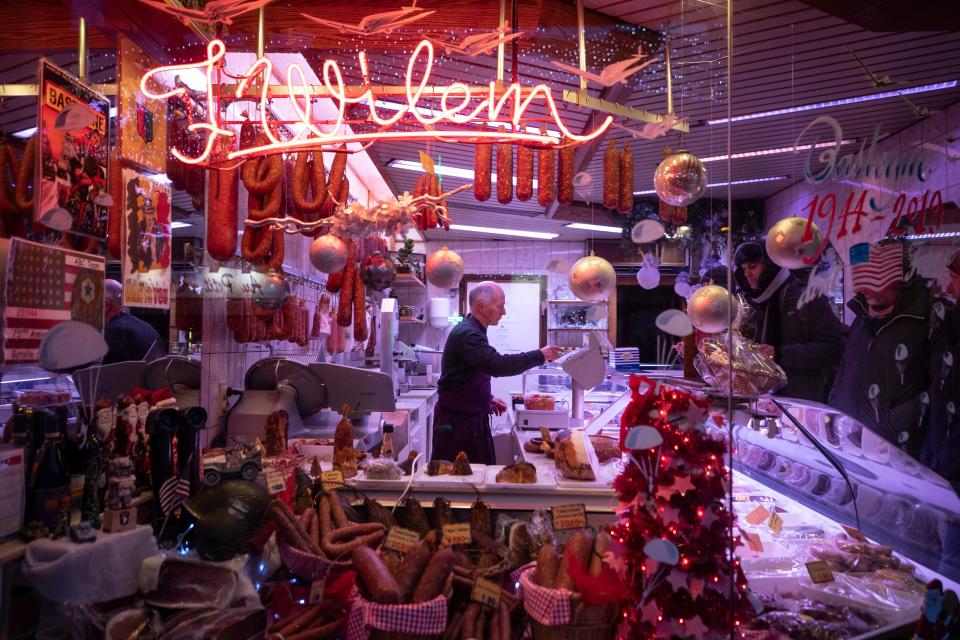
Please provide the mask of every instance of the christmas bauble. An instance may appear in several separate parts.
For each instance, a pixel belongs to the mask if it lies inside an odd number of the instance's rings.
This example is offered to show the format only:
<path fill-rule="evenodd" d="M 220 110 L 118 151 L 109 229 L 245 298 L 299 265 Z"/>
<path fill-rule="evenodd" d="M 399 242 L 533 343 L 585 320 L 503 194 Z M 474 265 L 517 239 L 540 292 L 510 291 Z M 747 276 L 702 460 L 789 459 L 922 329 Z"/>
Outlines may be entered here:
<path fill-rule="evenodd" d="M 289 287 L 287 282 L 283 273 L 275 270 L 268 270 L 264 275 L 260 284 L 260 292 L 254 297 L 254 301 L 261 307 L 269 309 L 275 309 L 281 307 L 289 296 Z"/>
<path fill-rule="evenodd" d="M 429 282 L 440 289 L 451 289 L 458 286 L 464 271 L 463 259 L 455 252 L 445 246 L 428 256 L 425 267 L 426 277 Z"/>
<path fill-rule="evenodd" d="M 379 252 L 374 252 L 366 257 L 361 263 L 360 268 L 360 277 L 362 282 L 369 290 L 376 291 L 382 291 L 390 286 L 395 278 L 396 274 L 395 266 L 391 260 L 382 256 Z"/>
<path fill-rule="evenodd" d="M 643 266 L 637 273 L 637 281 L 640 286 L 645 289 L 653 289 L 659 286 L 660 278 L 660 271 L 655 267 Z"/>
<path fill-rule="evenodd" d="M 325 273 L 335 273 L 341 271 L 346 263 L 348 252 L 347 243 L 335 236 L 329 234 L 316 237 L 310 247 L 309 258 L 313 266 L 319 271 Z"/>
<path fill-rule="evenodd" d="M 693 325 L 702 332 L 709 333 L 716 333 L 724 331 L 727 327 L 732 299 L 726 288 L 715 285 L 705 285 L 692 294 L 688 300 L 687 313 Z"/>
<path fill-rule="evenodd" d="M 689 205 L 699 199 L 707 187 L 707 179 L 706 170 L 701 160 L 692 154 L 685 152 L 678 152 L 666 157 L 657 168 L 654 177 L 654 187 L 659 198 L 667 204 L 680 207 Z"/>
<path fill-rule="evenodd" d="M 810 236 L 804 241 L 808 220 L 797 217 L 788 217 L 777 222 L 769 231 L 766 237 L 766 250 L 771 260 L 780 267 L 791 269 L 800 269 L 810 267 L 814 263 L 813 258 L 819 250 L 823 240 L 821 233 L 816 224 L 810 222 Z M 807 263 L 803 258 L 809 259 Z"/>
<path fill-rule="evenodd" d="M 569 286 L 574 295 L 582 301 L 595 302 L 606 300 L 615 289 L 616 285 L 616 274 L 611 264 L 606 260 L 600 257 L 592 255 L 579 259 L 571 268 L 568 274 Z"/>

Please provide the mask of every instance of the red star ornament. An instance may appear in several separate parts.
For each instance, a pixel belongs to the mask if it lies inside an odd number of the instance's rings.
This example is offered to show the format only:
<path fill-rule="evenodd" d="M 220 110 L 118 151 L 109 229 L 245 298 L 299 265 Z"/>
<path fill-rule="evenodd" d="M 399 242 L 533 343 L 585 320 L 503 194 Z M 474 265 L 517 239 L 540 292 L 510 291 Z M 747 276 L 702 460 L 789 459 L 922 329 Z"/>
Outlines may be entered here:
<path fill-rule="evenodd" d="M 709 628 L 704 624 L 699 615 L 685 622 L 683 633 L 688 636 L 692 636 L 698 640 L 704 637 L 709 630 Z"/>
<path fill-rule="evenodd" d="M 671 585 L 674 592 L 678 590 L 687 588 L 687 575 L 685 572 L 675 569 L 674 568 L 666 579 Z"/>
<path fill-rule="evenodd" d="M 659 608 L 654 600 L 651 600 L 641 608 L 641 620 L 656 625 L 660 614 Z"/>

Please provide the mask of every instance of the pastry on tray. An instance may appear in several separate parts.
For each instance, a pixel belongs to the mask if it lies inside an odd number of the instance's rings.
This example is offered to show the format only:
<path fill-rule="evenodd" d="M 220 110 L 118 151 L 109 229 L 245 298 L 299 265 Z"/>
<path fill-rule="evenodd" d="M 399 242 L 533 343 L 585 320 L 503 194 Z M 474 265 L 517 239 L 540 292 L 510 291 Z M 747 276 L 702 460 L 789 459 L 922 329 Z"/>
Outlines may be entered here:
<path fill-rule="evenodd" d="M 450 474 L 453 475 L 462 475 L 460 476 L 472 475 L 473 472 L 467 456 L 465 452 L 460 451 L 455 458 Z"/>
<path fill-rule="evenodd" d="M 414 461 L 418 455 L 418 451 L 410 451 L 407 458 L 402 462 L 398 465 L 404 475 L 410 475 L 412 472 L 412 466 Z"/>
<path fill-rule="evenodd" d="M 520 462 L 516 464 L 506 466 L 496 474 L 496 483 L 529 484 L 533 484 L 537 482 L 536 467 L 532 464 L 525 462 Z"/>
<path fill-rule="evenodd" d="M 436 459 L 430 461 L 427 466 L 426 472 L 428 476 L 446 475 L 451 473 L 453 466 L 452 461 Z"/>
<path fill-rule="evenodd" d="M 619 445 L 616 439 L 608 436 L 596 435 L 590 435 L 589 439 L 596 453 L 598 461 L 602 464 L 611 460 L 620 459 L 621 453 Z"/>
<path fill-rule="evenodd" d="M 534 437 L 524 443 L 523 448 L 525 452 L 541 454 L 545 452 L 542 448 L 543 442 L 542 438 Z"/>
<path fill-rule="evenodd" d="M 585 481 L 596 481 L 596 476 L 592 461 L 596 459 L 592 454 L 593 450 L 588 437 L 581 431 L 572 431 L 558 436 L 555 452 L 555 465 L 564 478 Z"/>

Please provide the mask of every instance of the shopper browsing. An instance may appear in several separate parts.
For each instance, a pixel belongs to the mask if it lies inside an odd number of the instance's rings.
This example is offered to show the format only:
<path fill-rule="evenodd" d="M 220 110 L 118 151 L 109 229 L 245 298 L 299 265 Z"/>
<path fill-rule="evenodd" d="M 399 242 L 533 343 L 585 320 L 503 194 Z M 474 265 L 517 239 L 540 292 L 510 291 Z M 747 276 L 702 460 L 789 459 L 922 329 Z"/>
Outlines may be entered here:
<path fill-rule="evenodd" d="M 160 337 L 152 326 L 140 319 L 133 316 L 122 306 L 122 284 L 115 280 L 107 279 L 104 286 L 105 310 L 105 323 L 104 336 L 109 348 L 102 364 L 107 364 L 135 360 L 153 360 L 162 355 L 164 350 Z"/>

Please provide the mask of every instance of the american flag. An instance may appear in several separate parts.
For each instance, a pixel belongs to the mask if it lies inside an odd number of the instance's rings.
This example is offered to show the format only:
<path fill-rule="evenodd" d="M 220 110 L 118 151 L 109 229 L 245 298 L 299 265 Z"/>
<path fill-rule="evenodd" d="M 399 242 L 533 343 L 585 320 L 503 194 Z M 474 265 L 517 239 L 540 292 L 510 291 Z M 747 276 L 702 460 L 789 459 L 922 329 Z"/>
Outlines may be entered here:
<path fill-rule="evenodd" d="M 6 283 L 6 310 L 4 315 L 3 342 L 4 361 L 8 363 L 22 363 L 37 362 L 40 342 L 49 329 L 60 322 L 71 319 L 84 321 L 101 330 L 103 323 L 104 258 L 14 238 L 10 245 Z"/>
<path fill-rule="evenodd" d="M 190 467 L 189 463 L 183 464 L 179 474 L 174 474 L 161 485 L 159 492 L 159 500 L 161 509 L 165 516 L 169 514 L 178 507 L 190 497 L 190 482 L 189 477 Z"/>
<path fill-rule="evenodd" d="M 861 255 L 861 261 L 855 263 L 851 266 L 854 291 L 870 294 L 879 292 L 903 280 L 903 246 L 897 242 L 883 245 L 869 245 L 866 249 L 866 256 Z"/>

